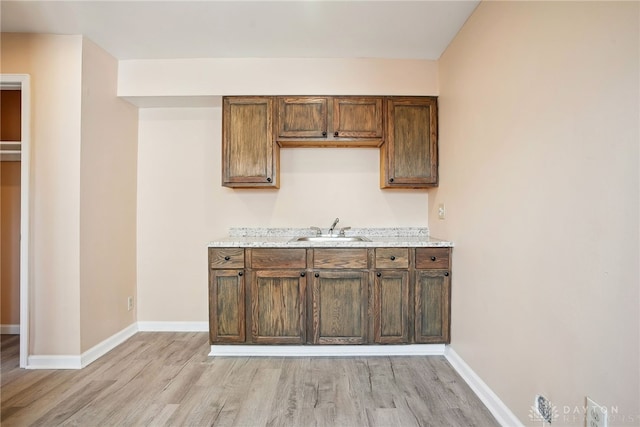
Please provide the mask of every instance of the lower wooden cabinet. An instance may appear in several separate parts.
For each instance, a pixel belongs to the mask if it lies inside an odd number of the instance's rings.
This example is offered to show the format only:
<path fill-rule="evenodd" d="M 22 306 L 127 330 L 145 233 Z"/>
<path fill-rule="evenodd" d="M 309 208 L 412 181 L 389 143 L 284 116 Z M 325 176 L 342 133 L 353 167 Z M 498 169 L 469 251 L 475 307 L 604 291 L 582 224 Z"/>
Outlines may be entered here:
<path fill-rule="evenodd" d="M 450 343 L 451 249 L 447 247 L 422 248 L 209 248 L 209 294 L 210 338 L 211 344 L 361 344 L 372 343 L 385 344 Z"/>
<path fill-rule="evenodd" d="M 393 270 L 386 271 L 377 271 L 374 286 L 374 342 L 384 344 L 404 344 L 409 342 L 409 271 Z"/>
<path fill-rule="evenodd" d="M 306 340 L 306 308 L 306 273 L 298 270 L 261 270 L 252 272 L 251 283 L 251 334 L 253 342 L 268 344 L 303 344 Z"/>
<path fill-rule="evenodd" d="M 224 343 L 238 343 L 245 342 L 245 283 L 243 270 L 224 270 L 210 269 L 209 286 L 209 307 L 210 329 L 210 341 Z"/>
<path fill-rule="evenodd" d="M 313 278 L 312 293 L 313 319 L 312 323 L 313 343 L 318 344 L 362 344 L 367 342 L 367 325 L 368 274 L 364 271 L 344 270 L 342 271 L 316 271 Z"/>
<path fill-rule="evenodd" d="M 416 271 L 415 286 L 415 343 L 434 343 L 449 342 L 450 283 L 448 271 L 434 270 L 425 270 L 421 271 Z"/>

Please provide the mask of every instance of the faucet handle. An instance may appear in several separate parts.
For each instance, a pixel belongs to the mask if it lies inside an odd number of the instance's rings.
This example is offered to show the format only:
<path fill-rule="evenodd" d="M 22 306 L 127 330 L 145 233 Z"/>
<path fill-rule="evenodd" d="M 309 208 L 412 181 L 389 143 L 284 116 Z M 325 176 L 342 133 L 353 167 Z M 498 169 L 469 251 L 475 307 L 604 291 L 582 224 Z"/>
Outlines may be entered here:
<path fill-rule="evenodd" d="M 310 227 L 311 230 L 315 230 L 316 232 L 316 236 L 320 236 L 322 233 L 322 232 L 321 228 L 313 226 Z"/>
<path fill-rule="evenodd" d="M 345 236 L 345 232 L 346 230 L 350 230 L 351 228 L 349 225 L 348 227 L 344 227 L 340 228 L 339 235 L 341 236 Z"/>

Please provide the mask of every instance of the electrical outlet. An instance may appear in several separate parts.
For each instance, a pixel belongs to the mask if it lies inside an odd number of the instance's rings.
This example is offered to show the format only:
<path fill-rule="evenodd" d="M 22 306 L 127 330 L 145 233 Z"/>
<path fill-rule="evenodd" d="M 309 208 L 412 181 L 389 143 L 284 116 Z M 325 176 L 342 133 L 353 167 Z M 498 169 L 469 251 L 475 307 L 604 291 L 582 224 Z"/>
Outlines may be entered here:
<path fill-rule="evenodd" d="M 438 217 L 440 220 L 444 220 L 446 216 L 446 210 L 445 205 L 444 203 L 440 203 L 438 206 Z"/>
<path fill-rule="evenodd" d="M 134 301 L 132 296 L 129 296 L 127 299 L 127 305 L 128 311 L 131 311 L 133 309 L 134 305 Z"/>
<path fill-rule="evenodd" d="M 606 407 L 601 406 L 595 402 L 587 396 L 586 399 L 587 403 L 586 420 L 586 427 L 607 427 L 608 423 L 608 415 Z"/>

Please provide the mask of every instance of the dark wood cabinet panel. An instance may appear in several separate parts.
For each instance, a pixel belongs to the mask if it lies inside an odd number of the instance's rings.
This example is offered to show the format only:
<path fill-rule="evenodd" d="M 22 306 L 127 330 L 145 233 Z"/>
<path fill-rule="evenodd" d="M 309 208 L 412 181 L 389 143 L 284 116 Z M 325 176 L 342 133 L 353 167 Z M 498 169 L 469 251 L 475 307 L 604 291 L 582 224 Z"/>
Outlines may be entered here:
<path fill-rule="evenodd" d="M 450 340 L 449 325 L 450 313 L 450 276 L 448 271 L 436 270 L 417 270 L 415 281 L 415 343 L 448 343 Z"/>
<path fill-rule="evenodd" d="M 383 125 L 382 114 L 383 101 L 381 97 L 337 97 L 333 99 L 333 125 L 334 137 L 341 138 L 382 138 Z"/>
<path fill-rule="evenodd" d="M 292 96 L 288 97 L 278 97 L 277 108 L 278 123 L 277 127 L 276 138 L 279 144 L 284 147 L 378 147 L 382 143 L 383 133 L 383 97 L 365 97 L 347 96 L 343 97 L 327 96 Z"/>
<path fill-rule="evenodd" d="M 251 284 L 252 332 L 252 340 L 256 343 L 279 344 L 300 344 L 306 342 L 306 280 L 305 273 L 297 270 L 269 270 L 252 272 Z"/>
<path fill-rule="evenodd" d="M 416 248 L 416 268 L 421 269 L 448 269 L 450 265 L 450 248 Z"/>
<path fill-rule="evenodd" d="M 248 264 L 254 269 L 286 269 L 291 268 L 302 269 L 306 269 L 306 250 L 303 248 L 290 249 L 286 248 L 258 248 L 247 250 L 250 254 L 250 260 Z"/>
<path fill-rule="evenodd" d="M 263 188 L 279 188 L 279 147 L 380 147 L 380 188 L 423 188 L 438 186 L 438 122 L 437 97 L 421 96 L 234 96 L 223 97 L 222 162 L 222 185 L 228 187 Z"/>
<path fill-rule="evenodd" d="M 377 271 L 374 288 L 374 340 L 377 343 L 390 344 L 401 344 L 409 342 L 409 275 L 408 271 L 394 270 Z"/>
<path fill-rule="evenodd" d="M 222 163 L 222 185 L 229 187 L 279 187 L 279 173 L 278 169 L 279 155 L 278 146 L 274 143 L 273 129 L 274 101 L 272 97 L 224 97 L 223 102 Z"/>
<path fill-rule="evenodd" d="M 353 248 L 209 248 L 209 299 L 211 343 L 284 344 L 375 344 L 449 343 L 450 339 L 451 247 L 404 248 L 398 247 Z M 229 265 L 247 266 L 243 269 L 229 269 Z"/>
<path fill-rule="evenodd" d="M 328 99 L 325 97 L 278 97 L 278 138 L 322 138 L 327 136 L 328 128 Z"/>
<path fill-rule="evenodd" d="M 320 271 L 314 272 L 312 291 L 312 305 L 313 309 L 312 320 L 313 343 L 320 344 L 364 344 L 367 340 L 367 329 L 368 273 L 359 271 L 345 270 L 341 271 Z"/>
<path fill-rule="evenodd" d="M 375 248 L 375 268 L 380 269 L 407 269 L 409 266 L 409 250 L 406 248 Z"/>
<path fill-rule="evenodd" d="M 386 121 L 386 132 L 385 143 L 381 149 L 381 187 L 385 188 L 398 187 L 416 188 L 437 186 L 438 182 L 437 108 L 437 99 L 433 97 L 388 97 L 386 101 L 385 117 Z"/>
<path fill-rule="evenodd" d="M 245 266 L 245 253 L 243 248 L 209 248 L 209 262 L 211 268 L 222 269 L 243 269 Z"/>
<path fill-rule="evenodd" d="M 313 268 L 321 269 L 346 269 L 367 269 L 367 250 L 359 248 L 347 249 L 336 249 L 332 248 L 322 249 L 321 248 L 313 250 Z"/>
<path fill-rule="evenodd" d="M 217 342 L 222 343 L 241 343 L 245 341 L 245 289 L 244 272 L 236 270 L 222 270 L 210 269 L 209 292 L 209 298 L 210 339 L 211 343 Z"/>

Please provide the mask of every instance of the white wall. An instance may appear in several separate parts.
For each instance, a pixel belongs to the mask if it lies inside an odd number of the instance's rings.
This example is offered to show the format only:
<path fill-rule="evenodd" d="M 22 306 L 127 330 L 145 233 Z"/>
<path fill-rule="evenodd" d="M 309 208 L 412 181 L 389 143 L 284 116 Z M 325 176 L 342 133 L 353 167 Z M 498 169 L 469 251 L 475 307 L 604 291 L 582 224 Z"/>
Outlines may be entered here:
<path fill-rule="evenodd" d="M 553 424 L 583 426 L 583 411 L 573 416 L 574 408 L 582 408 L 586 394 L 611 410 L 610 426 L 637 425 L 640 421 L 639 215 L 639 87 L 640 65 L 639 2 L 482 2 L 440 59 L 440 187 L 430 194 L 430 229 L 455 242 L 453 269 L 452 346 L 525 424 L 541 425 L 528 417 L 535 393 L 543 393 L 557 406 L 560 418 Z M 441 201 L 447 204 L 447 220 L 437 220 L 436 207 Z"/>
<path fill-rule="evenodd" d="M 31 179 L 32 192 L 30 281 L 32 299 L 30 313 L 30 354 L 47 354 L 51 355 L 80 354 L 80 270 L 79 265 L 80 161 L 81 78 L 82 36 L 63 36 L 1 33 L 1 73 L 31 74 Z"/>
<path fill-rule="evenodd" d="M 138 321 L 207 321 L 207 242 L 227 235 L 228 228 L 235 226 L 290 227 L 329 226 L 335 217 L 340 217 L 341 225 L 358 227 L 403 226 L 427 226 L 428 199 L 426 191 L 405 190 L 393 191 L 379 189 L 379 150 L 375 148 L 353 149 L 286 148 L 281 150 L 281 188 L 277 190 L 232 189 L 221 186 L 221 108 L 173 108 L 169 109 L 140 109 L 138 156 Z"/>
<path fill-rule="evenodd" d="M 135 310 L 127 311 L 127 296 L 136 296 L 136 189 L 138 108 L 116 97 L 118 61 L 85 37 L 82 47 L 82 129 L 80 191 L 80 270 L 81 352 L 85 351 L 135 322 Z"/>

